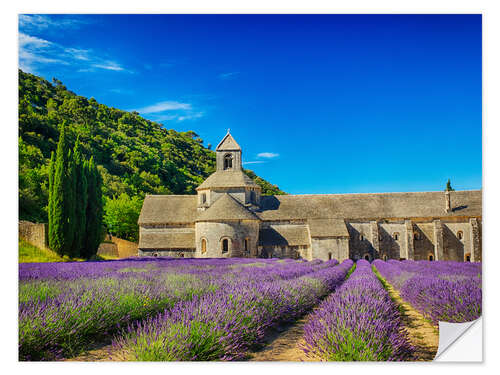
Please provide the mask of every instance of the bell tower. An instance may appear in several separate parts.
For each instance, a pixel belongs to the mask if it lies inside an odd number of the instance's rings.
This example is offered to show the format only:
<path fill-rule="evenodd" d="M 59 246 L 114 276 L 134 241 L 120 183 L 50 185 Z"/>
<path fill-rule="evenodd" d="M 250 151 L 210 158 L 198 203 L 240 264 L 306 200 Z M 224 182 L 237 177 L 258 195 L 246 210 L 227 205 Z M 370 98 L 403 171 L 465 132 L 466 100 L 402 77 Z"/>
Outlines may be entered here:
<path fill-rule="evenodd" d="M 196 189 L 198 193 L 198 211 L 204 211 L 210 208 L 219 198 L 225 194 L 229 195 L 246 208 L 252 210 L 259 210 L 261 193 L 261 187 L 245 174 L 242 167 L 242 149 L 232 136 L 228 129 L 227 133 L 216 147 L 216 171 L 213 173 L 200 185 Z"/>
<path fill-rule="evenodd" d="M 242 153 L 241 148 L 231 135 L 229 129 L 228 129 L 227 133 L 221 141 L 216 148 L 216 171 L 242 171 L 242 160 L 241 155 Z"/>

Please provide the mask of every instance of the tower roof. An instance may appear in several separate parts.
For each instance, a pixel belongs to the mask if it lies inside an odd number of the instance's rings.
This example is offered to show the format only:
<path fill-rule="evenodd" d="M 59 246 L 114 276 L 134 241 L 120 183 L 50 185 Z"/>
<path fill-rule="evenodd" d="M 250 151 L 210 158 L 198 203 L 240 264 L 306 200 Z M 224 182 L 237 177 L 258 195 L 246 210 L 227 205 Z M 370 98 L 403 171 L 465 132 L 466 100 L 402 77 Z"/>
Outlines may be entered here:
<path fill-rule="evenodd" d="M 217 146 L 215 151 L 241 151 L 241 149 L 237 142 L 234 139 L 228 130 L 227 134 L 225 136 Z"/>
<path fill-rule="evenodd" d="M 258 185 L 249 177 L 241 170 L 228 170 L 224 171 L 217 171 L 210 175 L 201 185 L 196 188 L 196 190 L 214 188 L 244 187 L 256 188 L 260 189 L 260 186 Z"/>
<path fill-rule="evenodd" d="M 197 222 L 204 221 L 213 221 L 236 220 L 260 220 L 257 216 L 242 205 L 235 199 L 225 192 L 223 195 L 212 204 L 210 208 L 200 213 L 196 220 Z"/>

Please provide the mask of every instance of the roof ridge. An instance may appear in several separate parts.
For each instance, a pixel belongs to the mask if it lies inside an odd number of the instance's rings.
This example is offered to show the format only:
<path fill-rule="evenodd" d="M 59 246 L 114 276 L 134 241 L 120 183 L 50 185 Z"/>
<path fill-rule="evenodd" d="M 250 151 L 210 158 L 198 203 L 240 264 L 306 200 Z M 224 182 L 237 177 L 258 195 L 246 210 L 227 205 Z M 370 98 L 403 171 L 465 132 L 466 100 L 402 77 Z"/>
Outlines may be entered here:
<path fill-rule="evenodd" d="M 156 194 L 152 195 L 146 194 L 145 198 L 146 197 L 151 198 L 156 198 L 171 197 L 175 197 L 190 198 L 197 197 L 197 195 L 195 194 L 168 194 L 158 195 Z"/>
<path fill-rule="evenodd" d="M 444 189 L 443 191 L 427 191 L 405 192 L 387 192 L 365 193 L 337 193 L 315 194 L 294 194 L 278 195 L 281 197 L 296 197 L 319 196 L 337 196 L 360 195 L 376 195 L 399 194 L 415 194 L 438 193 L 445 193 Z M 469 192 L 479 192 L 483 189 L 473 189 L 471 190 L 458 190 L 452 191 L 452 193 Z M 274 196 L 279 196 L 277 195 L 271 195 Z"/>

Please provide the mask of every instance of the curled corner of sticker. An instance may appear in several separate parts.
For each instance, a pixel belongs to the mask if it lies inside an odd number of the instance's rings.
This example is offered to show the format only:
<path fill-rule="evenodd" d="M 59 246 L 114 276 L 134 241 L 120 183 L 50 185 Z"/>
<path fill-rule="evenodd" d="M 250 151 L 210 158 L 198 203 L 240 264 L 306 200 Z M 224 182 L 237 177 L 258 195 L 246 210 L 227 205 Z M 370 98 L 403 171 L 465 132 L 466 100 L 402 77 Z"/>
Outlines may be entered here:
<path fill-rule="evenodd" d="M 474 340 L 466 344 L 467 347 L 473 346 L 475 348 L 481 347 L 479 360 L 475 355 L 473 359 L 466 355 L 470 351 L 466 349 L 465 356 L 458 355 L 460 357 L 450 356 L 442 356 L 443 353 L 447 352 L 451 346 L 458 346 L 459 342 L 466 332 L 480 320 L 482 324 L 482 316 L 478 319 L 470 322 L 460 323 L 452 323 L 439 321 L 439 341 L 438 350 L 434 360 L 441 361 L 482 361 L 482 325 L 478 335 L 474 332 L 473 337 L 467 338 Z M 478 341 L 475 345 L 470 343 Z M 445 357 L 451 357 L 449 358 L 443 358 Z M 459 349 L 460 353 L 461 349 Z"/>

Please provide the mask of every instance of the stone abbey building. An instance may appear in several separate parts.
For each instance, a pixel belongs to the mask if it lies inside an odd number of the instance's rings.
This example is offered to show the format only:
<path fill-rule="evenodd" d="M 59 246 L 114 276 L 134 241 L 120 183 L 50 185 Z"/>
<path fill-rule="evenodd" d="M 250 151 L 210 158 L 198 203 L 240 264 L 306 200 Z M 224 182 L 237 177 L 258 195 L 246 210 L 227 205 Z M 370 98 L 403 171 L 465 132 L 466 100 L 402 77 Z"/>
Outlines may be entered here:
<path fill-rule="evenodd" d="M 392 259 L 481 261 L 482 205 L 482 190 L 465 191 L 359 194 L 334 194 L 262 196 L 260 187 L 242 171 L 242 149 L 228 132 L 216 148 L 216 171 L 197 188 L 197 195 L 146 195 L 138 222 L 140 231 L 139 255 L 187 257 L 278 257 L 328 260 L 361 259 Z"/>

